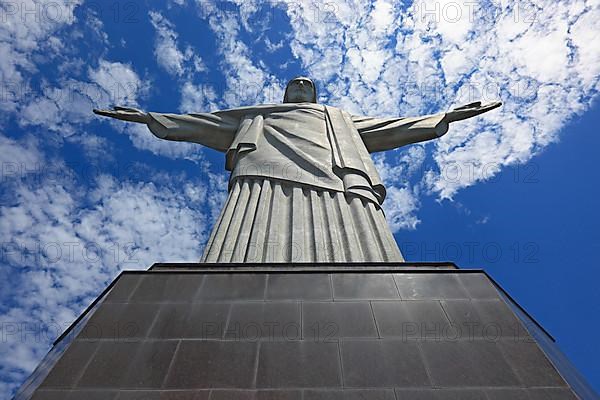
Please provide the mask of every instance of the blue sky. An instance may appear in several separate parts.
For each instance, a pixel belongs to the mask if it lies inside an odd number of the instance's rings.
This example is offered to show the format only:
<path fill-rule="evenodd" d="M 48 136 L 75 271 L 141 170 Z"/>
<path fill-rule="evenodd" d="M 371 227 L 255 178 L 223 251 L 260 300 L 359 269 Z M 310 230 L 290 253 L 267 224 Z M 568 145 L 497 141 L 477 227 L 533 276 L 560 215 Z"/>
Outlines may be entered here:
<path fill-rule="evenodd" d="M 408 261 L 451 260 L 463 267 L 483 267 L 556 337 L 560 346 L 596 388 L 600 391 L 599 348 L 580 334 L 600 329 L 596 261 L 599 248 L 596 232 L 599 223 L 596 149 L 600 146 L 597 98 L 600 72 L 598 6 L 582 1 L 517 2 L 507 6 L 496 2 L 321 2 L 222 2 L 182 0 L 101 2 L 29 1 L 2 2 L 0 32 L 0 159 L 2 166 L 0 205 L 1 268 L 0 273 L 0 394 L 9 395 L 34 369 L 54 339 L 122 269 L 145 269 L 154 262 L 197 261 L 224 200 L 227 178 L 222 154 L 195 145 L 157 140 L 145 127 L 100 119 L 90 109 L 119 103 L 153 111 L 176 112 L 211 111 L 243 105 L 280 102 L 286 81 L 299 74 L 314 78 L 320 90 L 320 101 L 358 114 L 412 116 L 440 112 L 471 101 L 503 99 L 505 106 L 478 118 L 454 124 L 447 135 L 436 141 L 375 155 L 376 164 L 388 188 L 385 214 Z"/>

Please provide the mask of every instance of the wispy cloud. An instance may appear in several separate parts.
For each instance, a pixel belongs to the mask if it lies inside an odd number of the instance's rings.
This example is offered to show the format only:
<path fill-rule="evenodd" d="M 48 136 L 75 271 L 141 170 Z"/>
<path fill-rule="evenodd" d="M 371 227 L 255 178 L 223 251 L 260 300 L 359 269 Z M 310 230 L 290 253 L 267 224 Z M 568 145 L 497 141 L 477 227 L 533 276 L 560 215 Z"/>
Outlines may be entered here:
<path fill-rule="evenodd" d="M 181 77 L 185 74 L 204 71 L 206 67 L 200 56 L 196 54 L 190 46 L 186 47 L 185 51 L 181 51 L 177 42 L 178 34 L 175 32 L 173 24 L 164 17 L 160 12 L 150 10 L 149 14 L 151 22 L 156 31 L 156 36 L 154 53 L 158 64 L 172 75 Z"/>
<path fill-rule="evenodd" d="M 210 27 L 215 34 L 220 44 L 219 52 L 223 59 L 222 64 L 226 83 L 226 87 L 223 94 L 223 103 L 228 107 L 266 103 L 280 102 L 283 97 L 284 83 L 261 65 L 253 62 L 251 56 L 251 51 L 240 37 L 240 29 L 251 30 L 247 20 L 253 13 L 259 9 L 259 5 L 252 2 L 239 2 L 239 13 L 233 13 L 224 3 L 218 2 L 213 4 L 198 0 L 198 7 L 201 17 L 207 19 Z"/>
<path fill-rule="evenodd" d="M 76 22 L 75 9 L 83 1 L 60 0 L 44 1 L 25 0 L 17 2 L 4 2 L 0 7 L 2 22 L 0 26 L 0 83 L 2 87 L 2 98 L 0 102 L 0 110 L 9 111 L 14 111 L 23 93 L 28 92 L 30 83 L 29 74 L 36 71 L 36 61 L 58 54 L 62 49 L 62 41 L 57 35 L 62 28 L 72 25 Z"/>
<path fill-rule="evenodd" d="M 130 65 L 100 59 L 96 68 L 88 67 L 88 81 L 72 79 L 61 80 L 58 86 L 45 85 L 37 95 L 24 97 L 20 103 L 20 117 L 18 121 L 21 126 L 26 127 L 32 125 L 42 126 L 64 136 L 70 136 L 78 130 L 80 124 L 88 123 L 95 118 L 91 110 L 98 107 L 106 107 L 111 104 L 136 105 L 139 97 L 146 89 L 145 84 L 132 69 Z"/>

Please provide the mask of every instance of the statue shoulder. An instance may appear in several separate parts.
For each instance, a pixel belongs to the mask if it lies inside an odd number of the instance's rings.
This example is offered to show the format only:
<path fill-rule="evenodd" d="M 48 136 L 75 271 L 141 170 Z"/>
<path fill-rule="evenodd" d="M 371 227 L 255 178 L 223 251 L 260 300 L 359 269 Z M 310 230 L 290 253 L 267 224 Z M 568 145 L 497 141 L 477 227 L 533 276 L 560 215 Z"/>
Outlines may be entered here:
<path fill-rule="evenodd" d="M 224 109 L 212 112 L 218 114 L 236 114 L 245 115 L 255 113 L 259 113 L 266 112 L 270 110 L 279 108 L 285 105 L 282 104 L 260 104 L 256 105 Z"/>
<path fill-rule="evenodd" d="M 270 112 L 277 112 L 290 111 L 298 109 L 307 108 L 323 111 L 327 108 L 338 110 L 337 108 L 315 103 L 278 103 L 270 104 L 259 104 L 257 105 L 240 107 L 215 111 L 212 113 L 218 115 L 225 115 L 241 117 L 248 116 L 255 114 L 266 114 Z"/>

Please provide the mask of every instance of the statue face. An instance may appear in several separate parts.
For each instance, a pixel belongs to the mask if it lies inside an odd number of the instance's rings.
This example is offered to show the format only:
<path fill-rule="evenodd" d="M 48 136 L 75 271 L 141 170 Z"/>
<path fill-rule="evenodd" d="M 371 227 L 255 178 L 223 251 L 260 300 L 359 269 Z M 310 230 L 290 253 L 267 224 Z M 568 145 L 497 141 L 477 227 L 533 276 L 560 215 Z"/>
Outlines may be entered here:
<path fill-rule="evenodd" d="M 296 103 L 307 102 L 313 102 L 313 100 L 316 96 L 315 89 L 313 83 L 308 79 L 303 78 L 299 78 L 291 81 L 286 90 L 286 96 L 288 102 Z"/>

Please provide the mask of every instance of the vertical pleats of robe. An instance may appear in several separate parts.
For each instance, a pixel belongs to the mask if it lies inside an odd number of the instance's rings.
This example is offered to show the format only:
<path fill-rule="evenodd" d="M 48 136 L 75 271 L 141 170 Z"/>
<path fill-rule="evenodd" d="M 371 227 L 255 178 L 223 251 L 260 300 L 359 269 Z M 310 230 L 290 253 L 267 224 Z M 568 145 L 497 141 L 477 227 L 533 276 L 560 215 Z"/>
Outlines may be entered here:
<path fill-rule="evenodd" d="M 404 261 L 400 251 L 389 229 L 382 210 L 372 202 L 356 196 L 334 191 L 319 191 L 275 180 L 245 177 L 236 179 L 219 218 L 213 229 L 201 261 L 210 263 L 295 262 L 365 262 Z"/>

